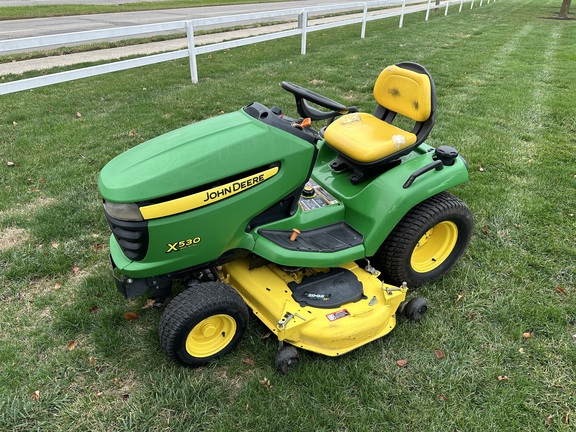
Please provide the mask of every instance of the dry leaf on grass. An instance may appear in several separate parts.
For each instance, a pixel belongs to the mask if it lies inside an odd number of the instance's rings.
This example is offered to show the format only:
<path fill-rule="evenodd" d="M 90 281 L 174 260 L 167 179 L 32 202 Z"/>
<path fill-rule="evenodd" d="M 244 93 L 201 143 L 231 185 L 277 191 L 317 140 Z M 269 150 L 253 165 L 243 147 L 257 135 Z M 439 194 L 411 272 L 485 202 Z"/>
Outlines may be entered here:
<path fill-rule="evenodd" d="M 71 351 L 75 349 L 78 343 L 76 340 L 73 340 L 69 342 L 67 346 L 68 351 Z"/>
<path fill-rule="evenodd" d="M 438 349 L 436 349 L 435 352 L 436 357 L 439 359 L 444 359 L 445 357 L 445 353 L 442 351 Z"/>
<path fill-rule="evenodd" d="M 403 367 L 407 365 L 408 361 L 407 359 L 402 359 L 397 361 L 396 362 L 397 366 Z"/>
<path fill-rule="evenodd" d="M 39 401 L 40 397 L 40 392 L 37 390 L 33 392 L 31 396 L 33 400 L 38 401 Z"/>
<path fill-rule="evenodd" d="M 271 384 L 269 379 L 265 377 L 261 380 L 259 380 L 260 384 L 269 389 L 271 388 Z"/>
<path fill-rule="evenodd" d="M 241 362 L 247 364 L 251 366 L 255 366 L 255 363 L 253 359 L 249 357 L 244 357 Z"/>
<path fill-rule="evenodd" d="M 556 286 L 556 291 L 565 296 L 567 296 L 568 295 L 566 291 L 560 286 Z"/>
<path fill-rule="evenodd" d="M 128 312 L 124 314 L 124 318 L 127 320 L 135 320 L 139 318 L 139 316 L 137 313 L 133 312 Z"/>

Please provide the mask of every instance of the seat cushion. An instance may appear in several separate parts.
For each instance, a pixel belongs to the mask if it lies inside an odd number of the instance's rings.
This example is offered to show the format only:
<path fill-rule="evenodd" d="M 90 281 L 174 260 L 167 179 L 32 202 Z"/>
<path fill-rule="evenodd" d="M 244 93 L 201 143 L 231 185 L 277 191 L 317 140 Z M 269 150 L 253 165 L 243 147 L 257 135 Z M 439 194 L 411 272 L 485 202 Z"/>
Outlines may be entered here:
<path fill-rule="evenodd" d="M 376 100 L 379 104 L 388 109 L 419 122 L 426 121 L 430 116 L 432 112 L 432 88 L 431 81 L 428 75 L 393 65 L 385 68 L 379 76 L 375 84 L 373 93 Z"/>
<path fill-rule="evenodd" d="M 353 160 L 363 163 L 369 163 L 377 161 L 393 154 L 415 143 L 416 135 L 389 124 L 368 113 L 353 113 L 342 116 L 327 127 L 324 134 L 327 143 L 338 152 Z"/>

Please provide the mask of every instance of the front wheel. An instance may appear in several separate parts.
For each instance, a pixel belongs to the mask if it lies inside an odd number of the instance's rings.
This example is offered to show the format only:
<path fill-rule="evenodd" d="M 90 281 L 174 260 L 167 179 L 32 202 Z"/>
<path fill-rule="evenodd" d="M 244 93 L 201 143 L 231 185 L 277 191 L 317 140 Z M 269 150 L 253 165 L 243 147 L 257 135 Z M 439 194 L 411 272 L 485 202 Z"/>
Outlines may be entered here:
<path fill-rule="evenodd" d="M 446 192 L 442 192 L 420 203 L 410 210 L 394 229 L 374 256 L 374 265 L 384 273 L 384 277 L 392 283 L 399 284 L 405 282 L 410 286 L 414 287 L 439 278 L 449 271 L 456 263 L 462 255 L 470 242 L 473 229 L 473 218 L 469 209 L 463 201 Z"/>
<path fill-rule="evenodd" d="M 160 320 L 159 327 L 159 336 L 161 344 L 170 358 L 187 366 L 198 367 L 223 356 L 236 347 L 245 333 L 249 314 L 247 306 L 242 298 L 234 289 L 227 285 L 219 282 L 206 282 L 194 286 L 182 292 L 171 301 L 166 308 Z"/>

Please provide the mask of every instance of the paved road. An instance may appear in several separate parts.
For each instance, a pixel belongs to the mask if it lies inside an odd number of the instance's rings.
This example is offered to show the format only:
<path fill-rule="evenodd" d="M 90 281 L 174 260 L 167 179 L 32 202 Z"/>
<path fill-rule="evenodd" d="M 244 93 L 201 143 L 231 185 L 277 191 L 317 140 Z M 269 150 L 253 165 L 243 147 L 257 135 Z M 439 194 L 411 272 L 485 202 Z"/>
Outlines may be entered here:
<path fill-rule="evenodd" d="M 354 0 L 302 0 L 298 1 L 285 1 L 273 3 L 246 4 L 240 5 L 212 6 L 190 8 L 116 13 L 62 17 L 26 19 L 20 20 L 0 21 L 0 40 L 67 33 L 135 25 L 177 21 L 247 13 L 298 8 L 336 4 L 344 4 L 354 2 Z M 32 0 L 28 1 L 20 0 L 0 0 L 0 6 L 19 3 L 40 4 L 62 2 L 79 3 L 78 0 Z M 113 3 L 128 2 L 137 0 L 88 0 L 81 3 Z"/>

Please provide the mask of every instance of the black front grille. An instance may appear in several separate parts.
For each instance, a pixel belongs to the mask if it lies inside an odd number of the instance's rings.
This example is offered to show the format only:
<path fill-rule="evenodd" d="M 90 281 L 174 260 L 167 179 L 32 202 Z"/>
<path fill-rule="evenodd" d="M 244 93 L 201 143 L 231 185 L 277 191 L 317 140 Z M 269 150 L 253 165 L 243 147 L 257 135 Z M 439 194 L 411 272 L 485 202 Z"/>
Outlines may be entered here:
<path fill-rule="evenodd" d="M 115 237 L 125 256 L 132 260 L 139 261 L 143 259 L 147 253 L 149 237 L 148 234 L 148 221 L 124 221 L 113 218 L 105 212 L 108 223 Z"/>

